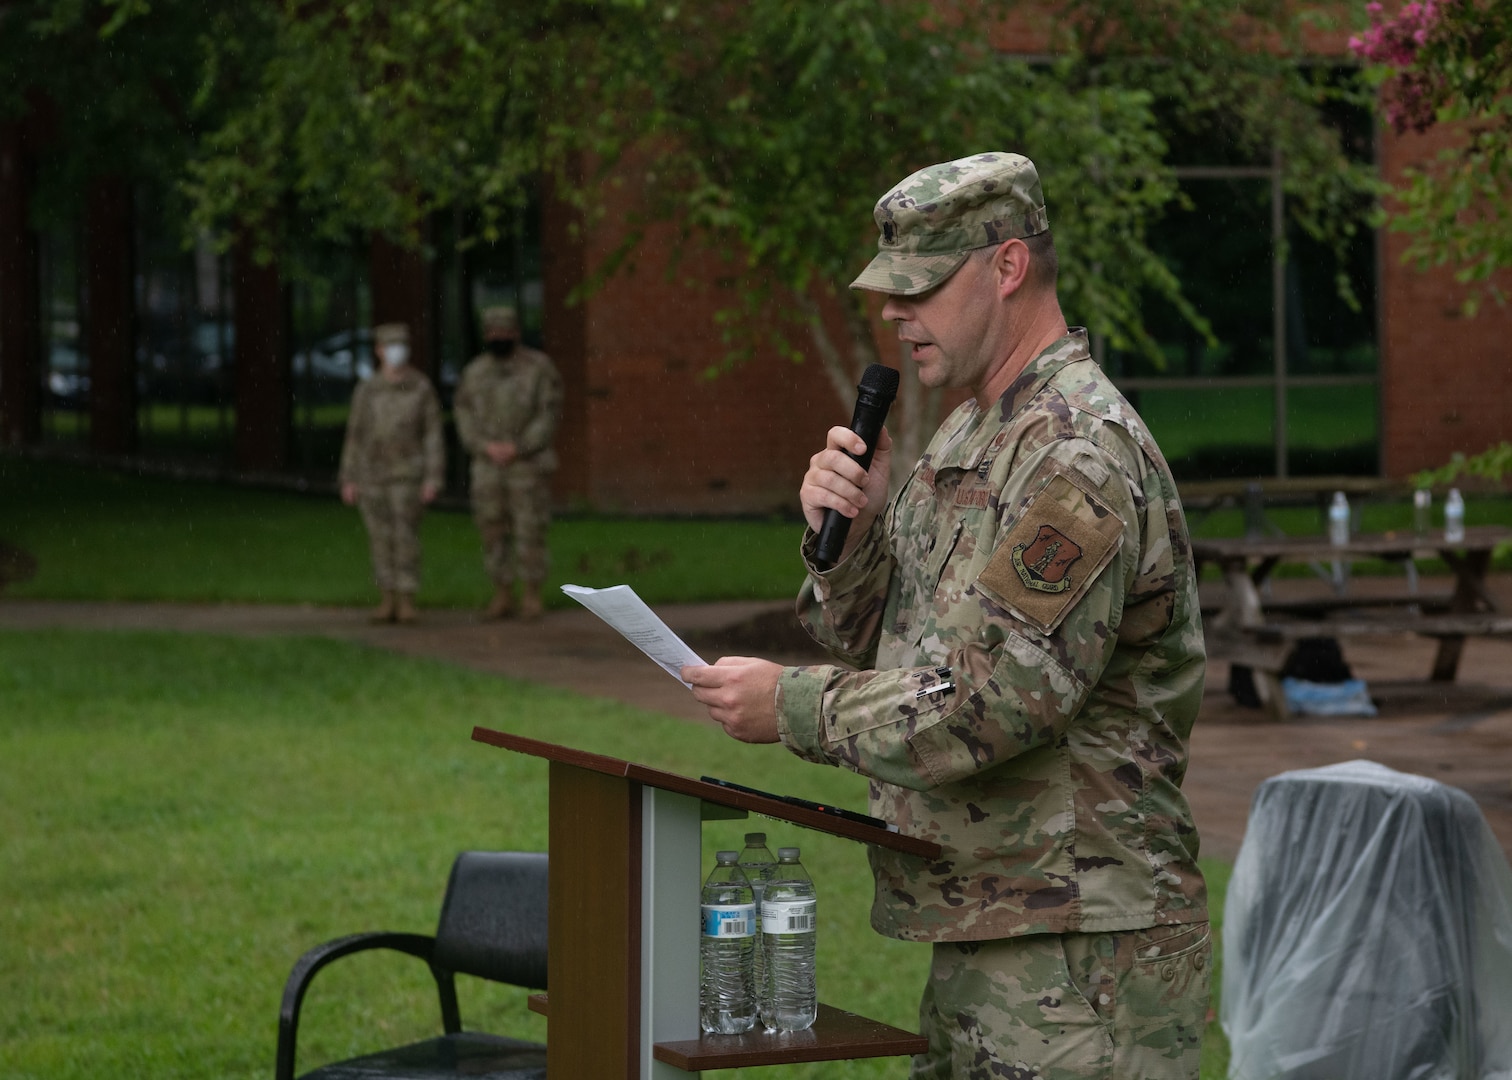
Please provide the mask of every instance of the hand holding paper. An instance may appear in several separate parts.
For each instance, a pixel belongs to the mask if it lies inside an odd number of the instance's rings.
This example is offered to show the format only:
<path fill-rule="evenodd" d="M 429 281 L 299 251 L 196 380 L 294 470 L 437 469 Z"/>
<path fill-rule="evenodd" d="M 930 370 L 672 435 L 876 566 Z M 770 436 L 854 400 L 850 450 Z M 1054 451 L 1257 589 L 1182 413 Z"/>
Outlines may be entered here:
<path fill-rule="evenodd" d="M 695 699 L 707 708 L 711 719 L 720 724 L 728 735 L 741 741 L 752 743 L 772 743 L 780 740 L 779 727 L 775 704 L 776 691 L 782 668 L 772 662 L 757 657 L 722 657 L 713 666 L 691 666 L 683 670 L 693 678 L 691 686 Z"/>
<path fill-rule="evenodd" d="M 709 708 L 710 716 L 733 737 L 745 742 L 762 743 L 776 742 L 779 738 L 774 699 L 780 665 L 750 657 L 727 657 L 711 668 L 641 600 L 628 584 L 599 589 L 564 584 L 562 590 L 596 614 L 691 691 L 697 700 Z M 684 668 L 700 668 L 698 685 L 689 682 L 680 674 Z"/>
<path fill-rule="evenodd" d="M 628 584 L 596 589 L 569 584 L 562 586 L 562 591 L 579 602 L 616 630 L 672 676 L 691 689 L 691 685 L 681 678 L 680 669 L 689 665 L 706 665 L 704 661 L 650 609 Z"/>

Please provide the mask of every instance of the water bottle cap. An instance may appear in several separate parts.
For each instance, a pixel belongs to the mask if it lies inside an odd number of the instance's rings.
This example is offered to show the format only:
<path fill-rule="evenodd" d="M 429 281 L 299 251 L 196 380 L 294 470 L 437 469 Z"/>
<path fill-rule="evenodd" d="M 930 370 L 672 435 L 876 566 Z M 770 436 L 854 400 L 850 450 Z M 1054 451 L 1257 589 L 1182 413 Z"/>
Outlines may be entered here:
<path fill-rule="evenodd" d="M 738 858 L 738 852 L 731 850 L 721 850 L 716 853 L 716 862 L 722 865 L 735 863 Z"/>
<path fill-rule="evenodd" d="M 1347 502 L 1347 497 L 1343 491 L 1336 491 L 1333 497 L 1333 501 L 1336 506 Z"/>
<path fill-rule="evenodd" d="M 749 846 L 764 846 L 766 842 L 766 834 L 763 832 L 750 832 L 745 835 L 745 843 Z"/>
<path fill-rule="evenodd" d="M 779 859 L 784 860 L 792 860 L 797 861 L 800 857 L 800 848 L 796 847 L 781 847 L 778 852 Z"/>

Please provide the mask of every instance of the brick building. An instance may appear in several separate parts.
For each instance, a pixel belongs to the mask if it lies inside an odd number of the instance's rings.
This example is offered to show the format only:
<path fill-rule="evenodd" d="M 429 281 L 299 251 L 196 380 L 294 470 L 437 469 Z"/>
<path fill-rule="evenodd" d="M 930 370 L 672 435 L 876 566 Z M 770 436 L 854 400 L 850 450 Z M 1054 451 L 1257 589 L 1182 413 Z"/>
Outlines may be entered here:
<path fill-rule="evenodd" d="M 62 134 L 40 110 L 0 128 L 0 443 L 98 455 L 197 460 L 246 472 L 297 473 L 318 482 L 332 478 L 346 397 L 371 360 L 367 332 L 374 323 L 402 319 L 414 329 L 414 361 L 448 390 L 476 345 L 476 313 L 489 302 L 514 301 L 524 312 L 526 335 L 556 358 L 567 384 L 557 495 L 562 506 L 634 513 L 753 513 L 794 509 L 799 479 L 825 428 L 849 412 L 816 361 L 795 365 L 760 345 L 752 362 L 710 378 L 726 349 L 714 315 L 741 282 L 712 252 L 683 249 L 672 227 L 653 228 L 634 254 L 633 265 L 578 305 L 567 299 L 614 245 L 615 234 L 574 230 L 571 211 L 543 190 L 501 243 L 459 253 L 460 212 L 431 221 L 428 257 L 378 240 L 312 253 L 301 276 L 258 264 L 245 252 L 179 251 L 155 195 L 98 180 L 71 226 L 36 231 L 28 214 L 37 161 Z M 1192 343 L 1173 322 L 1152 321 L 1172 360 L 1163 370 L 1099 347 L 1104 364 L 1140 407 L 1183 478 L 1232 480 L 1285 475 L 1401 476 L 1512 437 L 1512 312 L 1490 305 L 1472 320 L 1460 316 L 1463 292 L 1446 269 L 1423 274 L 1399 264 L 1405 238 L 1388 232 L 1361 240 L 1350 267 L 1363 310 L 1352 313 L 1331 294 L 1332 267 L 1287 228 L 1275 162 L 1233 161 L 1196 145 L 1176 164 L 1195 209 L 1168 222 L 1169 253 L 1221 337 L 1218 349 Z M 1398 138 L 1364 116 L 1345 119 L 1386 177 L 1433 152 L 1442 136 Z M 634 172 L 627 166 L 624 186 L 605 188 L 605 200 L 632 200 Z M 1033 27 L 1003 28 L 1020 50 L 1035 44 Z M 881 356 L 896 356 L 889 328 L 877 324 Z M 1054 175 L 1044 179 L 1053 226 L 1057 193 Z M 1292 253 L 1284 265 L 1270 257 L 1283 237 Z M 465 470 L 454 451 L 451 479 L 459 491 Z M 1319 53 L 1342 55 L 1342 41 L 1324 41 Z"/>
<path fill-rule="evenodd" d="M 1392 478 L 1447 461 L 1454 452 L 1472 454 L 1512 436 L 1512 309 L 1487 303 L 1473 319 L 1461 314 L 1466 288 L 1455 281 L 1452 267 L 1440 267 L 1424 274 L 1400 264 L 1408 240 L 1398 233 L 1382 233 L 1380 309 L 1382 405 L 1381 472 Z M 1404 167 L 1432 157 L 1452 136 L 1436 129 L 1426 135 L 1397 137 L 1388 132 L 1381 140 L 1380 165 L 1384 176 L 1395 179 Z"/>

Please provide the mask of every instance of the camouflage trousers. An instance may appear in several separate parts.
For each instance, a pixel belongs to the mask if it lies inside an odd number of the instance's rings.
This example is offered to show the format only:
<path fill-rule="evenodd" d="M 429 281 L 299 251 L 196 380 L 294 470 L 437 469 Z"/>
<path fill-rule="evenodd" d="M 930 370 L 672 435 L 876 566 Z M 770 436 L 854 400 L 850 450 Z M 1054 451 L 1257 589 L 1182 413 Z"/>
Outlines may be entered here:
<path fill-rule="evenodd" d="M 515 465 L 503 470 L 475 463 L 471 477 L 471 498 L 474 520 L 480 532 L 485 570 L 495 586 L 508 586 L 516 580 L 539 584 L 546 578 L 549 565 L 548 533 L 550 522 L 550 473 L 529 465 Z"/>
<path fill-rule="evenodd" d="M 423 512 L 422 485 L 417 481 L 363 484 L 359 489 L 358 505 L 368 536 L 374 579 L 380 590 L 413 593 L 419 588 L 421 554 L 419 526 Z"/>
<path fill-rule="evenodd" d="M 921 1032 L 929 1038 L 929 1052 L 913 1059 L 913 1080 L 1197 1080 L 1209 997 L 1211 942 L 1208 922 L 1118 932 L 1032 936 L 983 942 L 935 943 L 930 974 L 920 1005 Z"/>

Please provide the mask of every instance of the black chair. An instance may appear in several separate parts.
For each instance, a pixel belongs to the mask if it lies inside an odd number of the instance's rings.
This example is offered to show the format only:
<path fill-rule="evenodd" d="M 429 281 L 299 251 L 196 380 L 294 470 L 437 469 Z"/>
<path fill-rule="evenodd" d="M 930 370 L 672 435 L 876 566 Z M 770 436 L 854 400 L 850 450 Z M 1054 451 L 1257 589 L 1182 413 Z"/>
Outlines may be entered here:
<path fill-rule="evenodd" d="M 323 1066 L 304 1075 L 303 1080 L 370 1080 L 377 1077 L 414 1078 L 466 1077 L 505 1080 L 546 1077 L 545 1045 L 462 1029 L 454 979 L 456 972 L 537 990 L 547 987 L 547 855 L 539 852 L 461 852 L 453 864 L 435 936 L 380 931 L 346 936 L 310 950 L 295 963 L 285 987 L 280 1014 L 275 1080 L 294 1080 L 299 1015 L 304 995 L 317 972 L 337 959 L 369 949 L 392 949 L 417 957 L 428 964 L 437 986 L 444 1035 L 405 1046 Z"/>

